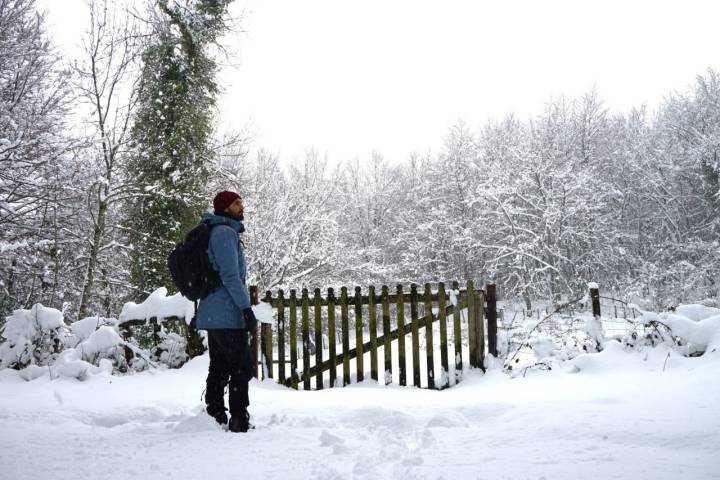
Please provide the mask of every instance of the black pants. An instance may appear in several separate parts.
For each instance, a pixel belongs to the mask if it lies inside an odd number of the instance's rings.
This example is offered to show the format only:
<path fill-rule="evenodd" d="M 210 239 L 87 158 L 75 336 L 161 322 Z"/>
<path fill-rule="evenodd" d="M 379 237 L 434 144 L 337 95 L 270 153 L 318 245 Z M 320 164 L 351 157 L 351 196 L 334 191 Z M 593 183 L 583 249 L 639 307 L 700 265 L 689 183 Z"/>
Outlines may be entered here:
<path fill-rule="evenodd" d="M 248 383 L 253 375 L 253 368 L 248 341 L 248 332 L 243 329 L 212 329 L 208 331 L 208 344 L 210 360 L 205 399 L 208 413 L 213 414 L 225 411 L 224 396 L 224 389 L 229 383 L 229 410 L 231 415 L 240 415 L 249 404 L 248 389 Z"/>

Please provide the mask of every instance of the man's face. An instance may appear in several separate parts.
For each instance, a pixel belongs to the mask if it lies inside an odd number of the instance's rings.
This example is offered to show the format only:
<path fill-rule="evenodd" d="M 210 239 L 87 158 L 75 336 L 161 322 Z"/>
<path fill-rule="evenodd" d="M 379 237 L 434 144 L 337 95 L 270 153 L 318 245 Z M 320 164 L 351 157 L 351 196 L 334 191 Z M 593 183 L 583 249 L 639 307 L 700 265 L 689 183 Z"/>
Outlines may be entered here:
<path fill-rule="evenodd" d="M 225 212 L 229 214 L 233 217 L 241 220 L 243 219 L 244 207 L 242 198 L 238 198 L 226 208 Z"/>

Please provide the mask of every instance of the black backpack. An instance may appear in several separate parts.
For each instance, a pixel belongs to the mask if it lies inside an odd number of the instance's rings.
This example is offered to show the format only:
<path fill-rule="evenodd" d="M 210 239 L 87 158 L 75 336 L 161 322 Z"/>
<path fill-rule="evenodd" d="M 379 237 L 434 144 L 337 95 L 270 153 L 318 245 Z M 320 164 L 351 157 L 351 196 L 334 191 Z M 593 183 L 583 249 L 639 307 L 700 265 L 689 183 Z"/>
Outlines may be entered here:
<path fill-rule="evenodd" d="M 174 283 L 182 295 L 193 302 L 205 297 L 221 284 L 219 275 L 212 267 L 207 254 L 210 234 L 213 226 L 202 222 L 186 234 L 184 242 L 178 243 L 168 257 L 168 266 Z"/>

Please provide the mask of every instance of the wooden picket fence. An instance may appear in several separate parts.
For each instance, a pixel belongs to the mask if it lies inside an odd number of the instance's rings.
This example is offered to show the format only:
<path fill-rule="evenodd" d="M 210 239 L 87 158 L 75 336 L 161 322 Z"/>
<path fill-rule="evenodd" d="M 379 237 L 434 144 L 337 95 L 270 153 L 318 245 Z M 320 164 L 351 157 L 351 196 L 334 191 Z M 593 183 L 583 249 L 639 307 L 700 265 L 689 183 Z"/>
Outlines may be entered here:
<path fill-rule="evenodd" d="M 323 296 L 320 289 L 308 290 L 267 292 L 261 301 L 273 306 L 276 324 L 262 324 L 260 331 L 260 367 L 262 378 L 275 378 L 278 383 L 297 389 L 309 390 L 348 385 L 353 381 L 364 381 L 368 361 L 370 378 L 388 385 L 395 377 L 400 385 L 441 389 L 454 385 L 460 378 L 466 357 L 471 368 L 483 368 L 486 341 L 485 326 L 487 322 L 491 354 L 495 351 L 496 319 L 495 310 L 494 285 L 489 285 L 486 291 L 475 289 L 472 281 L 468 281 L 461 290 L 458 282 L 452 282 L 450 291 L 446 291 L 444 283 L 438 283 L 435 289 L 426 283 L 422 294 L 416 285 L 411 285 L 408 291 L 400 284 L 391 292 L 389 286 L 361 288 L 355 287 L 353 296 L 347 287 L 341 287 L 339 297 L 331 287 Z M 257 302 L 257 290 L 251 287 L 251 295 Z"/>

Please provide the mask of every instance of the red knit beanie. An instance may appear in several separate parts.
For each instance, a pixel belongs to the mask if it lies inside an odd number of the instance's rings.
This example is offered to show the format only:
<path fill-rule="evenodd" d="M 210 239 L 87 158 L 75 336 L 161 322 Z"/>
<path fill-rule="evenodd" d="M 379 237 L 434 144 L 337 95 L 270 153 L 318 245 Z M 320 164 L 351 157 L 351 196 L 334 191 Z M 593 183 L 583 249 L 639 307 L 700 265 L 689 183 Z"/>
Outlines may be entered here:
<path fill-rule="evenodd" d="M 237 199 L 241 198 L 239 194 L 235 192 L 229 191 L 222 191 L 217 193 L 213 200 L 213 207 L 216 212 L 222 212 L 232 204 Z"/>

